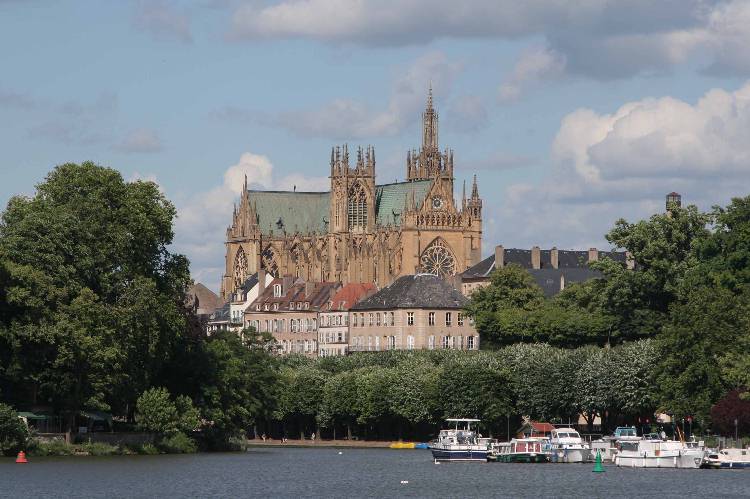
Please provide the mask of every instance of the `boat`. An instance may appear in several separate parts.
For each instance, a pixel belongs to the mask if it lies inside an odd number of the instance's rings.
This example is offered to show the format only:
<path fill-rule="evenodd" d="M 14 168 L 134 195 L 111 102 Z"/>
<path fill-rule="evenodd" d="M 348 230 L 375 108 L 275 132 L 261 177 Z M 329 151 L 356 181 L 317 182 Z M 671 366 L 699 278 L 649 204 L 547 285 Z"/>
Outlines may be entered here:
<path fill-rule="evenodd" d="M 724 469 L 750 469 L 750 449 L 727 448 L 716 452 L 711 452 L 707 454 L 703 467 L 705 468 Z"/>
<path fill-rule="evenodd" d="M 600 439 L 591 442 L 591 455 L 595 456 L 598 451 L 604 460 L 614 462 L 614 458 L 618 451 L 618 442 L 623 441 L 637 441 L 641 439 L 637 434 L 636 428 L 632 426 L 616 427 L 613 436 L 606 436 Z"/>
<path fill-rule="evenodd" d="M 551 431 L 549 443 L 546 452 L 552 463 L 581 463 L 590 461 L 592 457 L 592 452 L 588 445 L 584 443 L 579 433 L 574 428 L 556 428 Z"/>
<path fill-rule="evenodd" d="M 481 421 L 477 419 L 448 418 L 447 422 L 453 425 L 453 428 L 440 430 L 438 437 L 429 444 L 435 462 L 467 461 L 486 462 L 490 445 L 490 439 L 482 438 L 471 427 Z"/>
<path fill-rule="evenodd" d="M 615 457 L 615 464 L 619 467 L 646 468 L 672 468 L 693 469 L 700 468 L 704 461 L 705 453 L 703 442 L 670 440 L 663 440 L 650 435 L 639 440 L 618 441 L 618 451 Z"/>
<path fill-rule="evenodd" d="M 515 438 L 508 442 L 497 443 L 492 445 L 490 454 L 488 459 L 492 461 L 507 463 L 545 463 L 549 461 L 549 457 L 545 452 L 544 448 L 546 439 L 537 437 L 532 437 L 528 438 Z"/>
<path fill-rule="evenodd" d="M 412 442 L 392 442 L 389 446 L 389 448 L 394 449 L 414 449 L 416 448 L 416 444 Z"/>

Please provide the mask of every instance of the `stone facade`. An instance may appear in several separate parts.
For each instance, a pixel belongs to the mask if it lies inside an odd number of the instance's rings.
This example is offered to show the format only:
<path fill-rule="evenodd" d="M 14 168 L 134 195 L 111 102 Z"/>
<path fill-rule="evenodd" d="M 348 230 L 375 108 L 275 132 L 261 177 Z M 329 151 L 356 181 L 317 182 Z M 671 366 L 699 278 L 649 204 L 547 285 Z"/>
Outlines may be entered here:
<path fill-rule="evenodd" d="M 433 275 L 423 274 L 402 276 L 389 286 L 356 304 L 349 313 L 349 350 L 353 352 L 362 351 L 434 349 L 454 349 L 471 350 L 479 348 L 479 337 L 472 320 L 464 315 L 462 310 L 468 301 L 450 282 Z"/>
<path fill-rule="evenodd" d="M 277 343 L 279 354 L 300 353 L 312 357 L 318 355 L 318 314 L 340 287 L 340 283 L 303 281 L 303 279 L 287 276 L 273 279 L 267 287 L 246 310 L 244 316 L 244 326 L 253 327 L 259 332 L 268 332 L 272 334 Z"/>
<path fill-rule="evenodd" d="M 332 148 L 330 162 L 330 192 L 251 191 L 245 186 L 226 236 L 225 272 L 221 285 L 221 296 L 228 297 L 252 274 L 262 269 L 275 276 L 292 275 L 309 281 L 350 283 L 371 282 L 380 287 L 387 286 L 400 276 L 423 271 L 445 276 L 458 274 L 481 260 L 482 202 L 475 177 L 469 197 L 465 188 L 459 205 L 454 198 L 454 158 L 452 150 L 440 151 L 438 141 L 438 115 L 433 107 L 431 89 L 423 118 L 422 148 L 407 153 L 405 182 L 377 185 L 374 147 L 359 148 L 352 162 L 347 145 Z"/>
<path fill-rule="evenodd" d="M 349 342 L 350 324 L 349 309 L 360 300 L 377 291 L 373 283 L 349 283 L 339 290 L 331 299 L 328 305 L 319 313 L 318 346 L 318 352 L 321 357 L 347 355 L 349 348 Z"/>

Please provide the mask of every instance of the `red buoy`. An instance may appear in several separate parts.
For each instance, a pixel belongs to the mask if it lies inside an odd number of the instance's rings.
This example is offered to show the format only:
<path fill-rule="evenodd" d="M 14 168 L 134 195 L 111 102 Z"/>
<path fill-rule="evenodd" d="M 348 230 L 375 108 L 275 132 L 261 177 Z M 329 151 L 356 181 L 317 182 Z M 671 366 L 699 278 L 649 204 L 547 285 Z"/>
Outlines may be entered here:
<path fill-rule="evenodd" d="M 28 463 L 28 461 L 27 459 L 24 451 L 20 451 L 17 456 L 16 463 Z"/>

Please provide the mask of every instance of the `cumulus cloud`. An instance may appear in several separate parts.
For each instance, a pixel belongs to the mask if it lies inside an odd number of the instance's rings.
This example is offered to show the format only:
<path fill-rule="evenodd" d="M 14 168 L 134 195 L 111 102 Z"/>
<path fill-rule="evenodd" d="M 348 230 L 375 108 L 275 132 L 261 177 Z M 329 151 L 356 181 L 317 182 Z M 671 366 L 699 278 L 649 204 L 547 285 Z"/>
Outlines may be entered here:
<path fill-rule="evenodd" d="M 487 105 L 481 97 L 476 95 L 467 95 L 454 98 L 448 107 L 446 123 L 451 130 L 468 133 L 475 132 L 486 128 L 489 122 L 487 110 Z"/>
<path fill-rule="evenodd" d="M 336 99 L 317 108 L 288 111 L 275 115 L 264 113 L 257 113 L 232 107 L 222 109 L 213 114 L 218 118 L 238 122 L 243 122 L 253 119 L 262 123 L 286 129 L 298 136 L 307 137 L 320 137 L 340 139 L 357 139 L 397 135 L 418 118 L 425 105 L 428 85 L 431 81 L 437 99 L 449 94 L 454 80 L 463 67 L 459 62 L 452 61 L 441 51 L 431 51 L 418 58 L 409 66 L 398 71 L 401 76 L 393 82 L 387 105 L 373 108 L 358 100 L 344 98 Z"/>
<path fill-rule="evenodd" d="M 192 35 L 190 27 L 190 19 L 186 11 L 177 7 L 170 2 L 154 0 L 141 1 L 136 4 L 132 20 L 134 27 L 151 35 L 152 37 L 160 39 L 172 39 L 186 43 L 192 42 Z"/>
<path fill-rule="evenodd" d="M 524 0 L 463 0 L 459 9 L 449 0 L 283 0 L 272 4 L 250 2 L 237 8 L 232 17 L 230 37 L 241 40 L 292 38 L 314 39 L 330 43 L 350 43 L 375 46 L 422 44 L 441 38 L 484 38 L 515 39 L 531 36 L 542 36 L 550 48 L 564 60 L 567 71 L 603 79 L 624 77 L 643 72 L 663 71 L 697 53 L 707 57 L 707 71 L 750 74 L 750 54 L 745 48 L 750 40 L 750 3 L 744 0 L 622 0 L 615 2 L 608 0 Z"/>
<path fill-rule="evenodd" d="M 664 194 L 674 190 L 683 194 L 685 201 L 706 209 L 715 204 L 726 204 L 732 196 L 746 196 L 750 178 L 750 143 L 746 139 L 750 131 L 750 82 L 735 91 L 715 89 L 709 91 L 694 104 L 669 97 L 628 102 L 610 114 L 584 109 L 576 110 L 564 118 L 551 149 L 552 166 L 541 184 L 513 184 L 507 188 L 502 199 L 488 199 L 489 210 L 497 214 L 497 241 L 512 235 L 519 244 L 540 244 L 583 247 L 605 245 L 603 236 L 617 218 L 639 219 L 664 210 Z"/>
<path fill-rule="evenodd" d="M 155 131 L 146 129 L 137 129 L 132 131 L 120 142 L 114 146 L 116 150 L 127 153 L 153 153 L 161 151 L 163 147 L 161 139 Z"/>
<path fill-rule="evenodd" d="M 500 85 L 498 96 L 501 102 L 517 100 L 524 91 L 546 80 L 559 78 L 564 72 L 566 64 L 566 56 L 544 47 L 534 47 L 525 50 L 521 55 L 509 77 Z"/>
<path fill-rule="evenodd" d="M 267 156 L 245 151 L 240 157 L 237 163 L 228 167 L 224 173 L 222 183 L 178 203 L 178 215 L 175 227 L 175 246 L 176 250 L 187 255 L 191 262 L 191 271 L 194 279 L 217 291 L 220 278 L 223 273 L 224 243 L 226 227 L 231 224 L 233 205 L 238 202 L 247 175 L 248 188 L 264 190 L 291 190 L 296 186 L 298 190 L 313 191 L 324 191 L 329 189 L 329 180 L 324 177 L 309 177 L 296 173 L 280 176 L 274 171 L 274 166 Z"/>

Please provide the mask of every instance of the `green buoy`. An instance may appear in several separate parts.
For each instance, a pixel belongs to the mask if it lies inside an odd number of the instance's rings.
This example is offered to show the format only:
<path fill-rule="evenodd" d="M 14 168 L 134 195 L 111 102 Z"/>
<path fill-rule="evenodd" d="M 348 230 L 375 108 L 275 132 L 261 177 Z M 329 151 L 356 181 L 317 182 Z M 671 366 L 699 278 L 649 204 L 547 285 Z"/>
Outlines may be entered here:
<path fill-rule="evenodd" d="M 595 460 L 595 465 L 593 471 L 594 472 L 604 472 L 606 471 L 603 466 L 601 455 L 599 450 L 597 450 L 597 452 Z"/>

